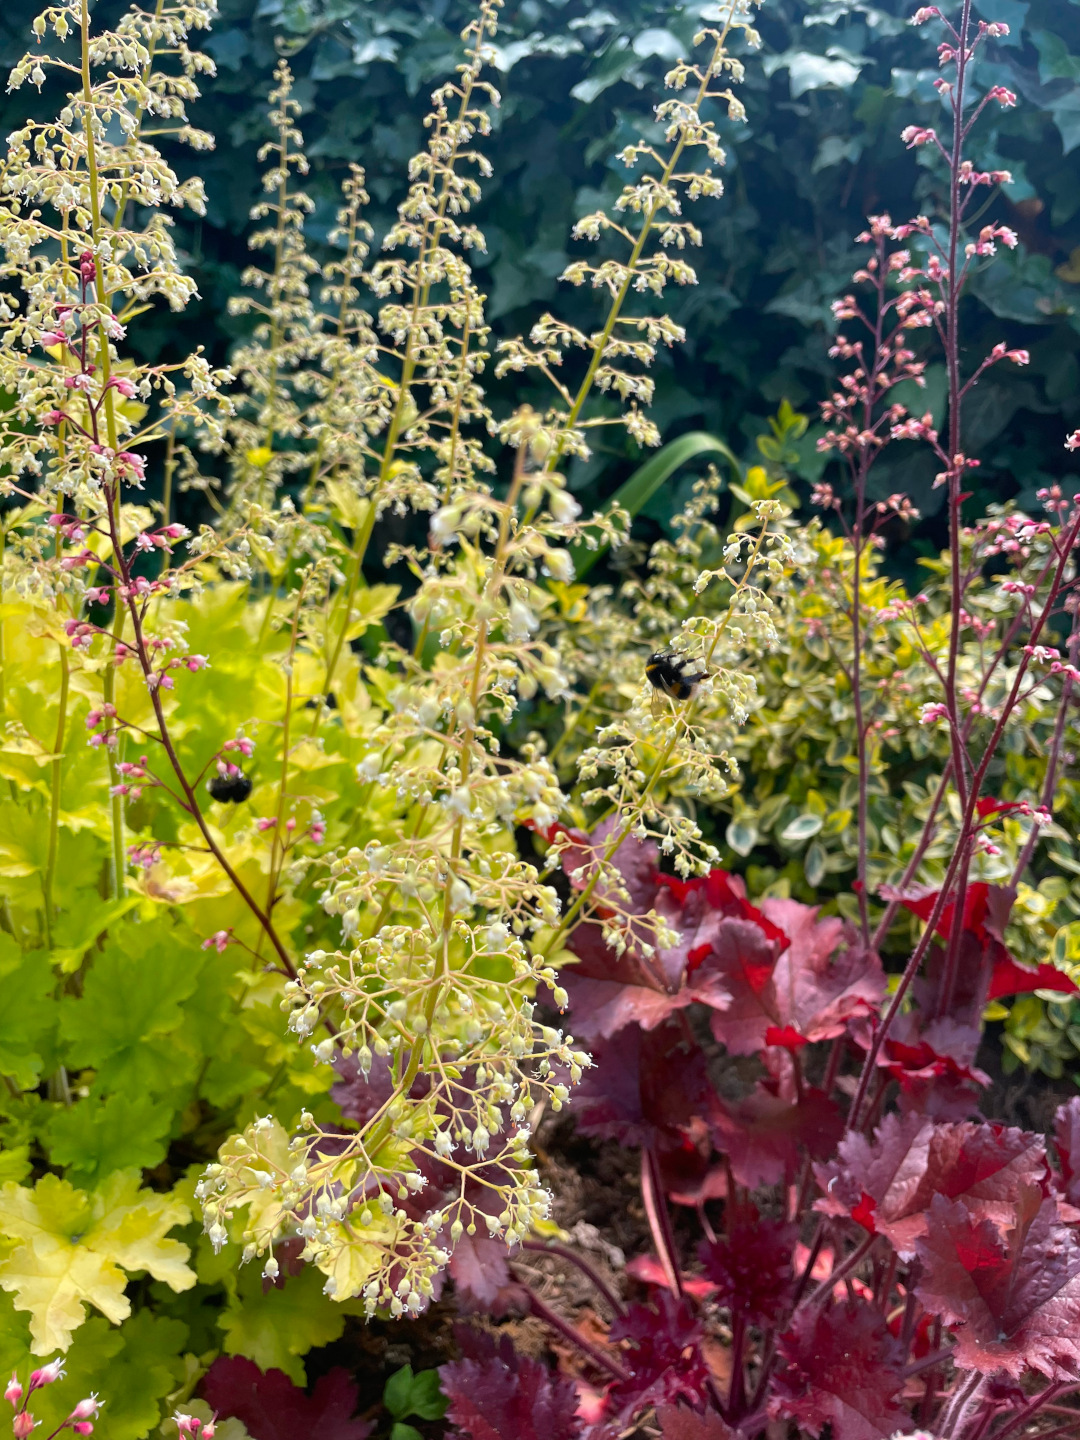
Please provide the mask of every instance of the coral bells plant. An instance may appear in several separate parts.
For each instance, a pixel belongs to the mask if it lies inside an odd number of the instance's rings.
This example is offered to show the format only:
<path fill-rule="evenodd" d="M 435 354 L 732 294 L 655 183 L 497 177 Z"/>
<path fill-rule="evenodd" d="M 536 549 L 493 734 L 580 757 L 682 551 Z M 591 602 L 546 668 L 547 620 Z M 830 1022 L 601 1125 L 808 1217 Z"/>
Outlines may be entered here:
<path fill-rule="evenodd" d="M 906 131 L 908 144 L 936 146 L 942 163 L 941 216 L 898 226 L 878 216 L 860 239 L 872 252 L 855 279 L 870 291 L 869 307 L 853 293 L 835 307 L 842 330 L 833 353 L 851 367 L 824 412 L 831 426 L 821 446 L 837 454 L 847 484 L 822 483 L 815 498 L 844 531 L 850 568 L 823 572 L 851 634 L 838 639 L 857 732 L 856 884 L 849 920 L 774 894 L 751 904 L 742 881 L 718 868 L 688 878 L 664 862 L 665 844 L 607 818 L 589 832 L 548 833 L 572 890 L 597 902 L 568 938 L 580 962 L 564 974 L 571 1020 L 595 1062 L 570 1100 L 580 1132 L 641 1151 L 641 1195 L 655 1250 L 629 1267 L 652 1288 L 649 1303 L 628 1305 L 605 1289 L 597 1301 L 612 1312 L 604 1349 L 584 1345 L 583 1404 L 562 1422 L 565 1435 L 615 1435 L 651 1409 L 664 1437 L 827 1433 L 850 1440 L 921 1431 L 940 1438 L 1072 1433 L 1080 1421 L 1070 1398 L 1080 1386 L 1080 1260 L 1072 1158 L 1080 1101 L 1058 1109 L 1052 1150 L 1043 1136 L 981 1119 L 978 1051 L 987 1001 L 1023 991 L 1076 993 L 1074 979 L 1049 964 L 1025 970 L 1005 943 L 1013 901 L 1052 819 L 1075 672 L 1075 559 L 1080 509 L 1054 489 L 1043 493 L 1044 519 L 1005 511 L 965 524 L 963 477 L 978 461 L 963 448 L 963 402 L 990 365 L 1028 360 L 1004 344 L 964 372 L 959 300 L 973 264 L 1016 237 L 993 223 L 968 240 L 964 223 L 975 189 L 1007 182 L 1005 172 L 978 172 L 964 154 L 971 128 L 985 103 L 1016 103 L 1001 87 L 975 91 L 975 55 L 1005 27 L 973 22 L 966 4 L 955 26 L 931 8 L 914 19 L 944 25 L 939 90 L 952 120 L 951 140 L 923 128 Z M 905 496 L 871 501 L 872 466 L 884 445 L 914 441 L 933 447 L 947 494 L 951 545 L 931 594 L 880 603 L 870 561 L 885 519 L 913 513 Z M 884 707 L 901 687 L 922 728 L 941 735 L 944 766 L 920 833 L 896 838 L 891 871 L 871 868 L 872 776 L 880 767 Z M 533 1382 L 492 1354 L 446 1367 L 451 1417 L 467 1437 L 496 1432 L 514 1394 Z M 927 359 L 918 331 L 933 334 L 945 350 L 949 385 L 946 433 L 908 413 L 892 392 L 901 381 L 920 384 Z M 1037 732 L 1045 748 L 1041 789 L 1012 801 L 991 793 L 1009 737 Z M 890 985 L 880 956 L 904 910 L 924 924 Z M 694 1251 L 670 1206 L 696 1210 L 702 1236 Z M 756 1060 L 756 1079 L 739 1088 L 740 1056 Z M 880 626 L 906 650 L 883 661 Z M 725 1358 L 710 1365 L 708 1343 L 720 1339 Z"/>
<path fill-rule="evenodd" d="M 0 970 L 17 1002 L 0 1024 L 0 1346 L 5 1365 L 64 1351 L 78 1377 L 109 1366 L 113 1440 L 139 1440 L 171 1412 L 180 1434 L 213 1435 L 216 1417 L 364 1436 L 349 1375 L 332 1370 L 306 1395 L 304 1356 L 357 1321 L 411 1319 L 447 1296 L 497 1317 L 524 1308 L 581 1353 L 574 1381 L 467 1329 L 442 1377 L 449 1422 L 460 1435 L 614 1435 L 645 1423 L 674 1438 L 794 1432 L 862 1440 L 925 1425 L 941 1440 L 978 1440 L 1075 1424 L 1080 1308 L 1080 1111 L 1063 1106 L 1054 1140 L 977 1119 L 985 1006 L 1018 992 L 1073 994 L 1072 976 L 1016 944 L 1012 904 L 1050 832 L 1074 683 L 1076 503 L 1048 490 L 1044 515 L 965 516 L 963 403 L 989 365 L 1025 361 L 1003 345 L 966 370 L 959 332 L 964 281 L 1012 232 L 992 222 L 967 238 L 972 197 L 1005 180 L 964 158 L 979 107 L 1013 102 L 999 86 L 973 101 L 976 50 L 1002 33 L 963 14 L 941 48 L 952 141 L 925 127 L 907 136 L 941 161 L 940 213 L 899 226 L 877 216 L 834 353 L 851 367 L 826 409 L 837 476 L 817 492 L 828 524 L 798 525 L 764 471 L 734 490 L 741 508 L 721 532 L 718 475 L 701 477 L 666 539 L 640 560 L 622 504 L 586 517 L 569 483 L 607 429 L 653 446 L 651 365 L 684 335 L 665 312 L 669 286 L 694 284 L 695 205 L 721 196 L 719 124 L 744 118 L 734 87 L 758 38 L 743 0 L 721 5 L 668 79 L 654 124 L 620 152 L 628 183 L 575 230 L 573 322 L 552 315 L 495 349 L 475 274 L 499 0 L 479 0 L 386 234 L 368 226 L 363 171 L 349 170 L 326 264 L 309 250 L 301 110 L 286 63 L 276 69 L 251 265 L 230 310 L 250 327 L 228 371 L 195 356 L 145 364 L 127 329 L 192 297 L 166 212 L 204 203 L 165 158 L 174 143 L 210 144 L 185 115 L 211 65 L 188 41 L 213 18 L 208 6 L 134 8 L 111 30 L 94 30 L 85 0 L 45 10 L 11 84 L 72 85 L 56 120 L 15 130 L 3 171 L 3 535 Z M 827 912 L 779 891 L 755 898 L 727 869 L 715 813 L 737 805 L 762 701 L 756 675 L 823 594 L 832 603 L 835 699 L 855 710 L 857 806 L 836 824 L 855 853 L 856 886 Z M 639 1150 L 641 1198 L 654 1249 L 629 1266 L 648 1297 L 633 1304 L 561 1240 L 551 1251 L 595 1283 L 609 1322 L 586 1337 L 531 1285 L 522 1257 L 545 1250 L 555 1226 L 532 1137 L 543 1115 L 567 1110 L 583 1134 Z M 884 521 L 913 514 L 906 497 L 873 500 L 874 460 L 884 444 L 930 444 L 947 491 L 951 544 L 924 596 L 905 597 L 874 568 Z M 873 791 L 885 743 L 902 732 L 942 765 L 920 832 L 885 835 Z M 906 413 L 895 387 L 920 383 L 932 340 L 944 345 L 950 386 L 945 428 Z M 391 1413 L 440 1420 L 444 1405 L 417 1376 Z M 1017 783 L 1001 758 L 1026 744 L 1045 748 L 1038 786 Z M 87 1433 L 96 1401 L 53 1401 L 46 1423 Z M 618 588 L 578 581 L 612 547 L 628 564 Z M 216 519 L 191 534 L 174 512 L 189 491 Z M 495 408 L 483 389 L 489 371 L 529 396 Z M 796 846 L 825 828 L 817 811 L 787 824 Z M 34 1424 L 13 1381 L 18 1434 Z"/>

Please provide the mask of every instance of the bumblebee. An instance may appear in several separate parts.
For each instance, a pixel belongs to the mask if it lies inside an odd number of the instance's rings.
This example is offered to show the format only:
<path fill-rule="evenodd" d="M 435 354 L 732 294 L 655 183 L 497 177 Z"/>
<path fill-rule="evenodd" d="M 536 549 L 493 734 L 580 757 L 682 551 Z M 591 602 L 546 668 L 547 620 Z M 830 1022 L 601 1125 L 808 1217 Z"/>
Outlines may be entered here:
<path fill-rule="evenodd" d="M 698 686 L 707 676 L 708 672 L 703 669 L 698 673 L 687 673 L 697 662 L 673 652 L 656 652 L 650 656 L 646 663 L 646 677 L 657 691 L 676 701 L 690 701 L 694 696 Z"/>
<path fill-rule="evenodd" d="M 209 780 L 207 788 L 212 798 L 220 802 L 238 804 L 245 802 L 252 792 L 253 784 L 252 780 L 240 770 L 236 774 L 230 775 L 215 774 Z"/>

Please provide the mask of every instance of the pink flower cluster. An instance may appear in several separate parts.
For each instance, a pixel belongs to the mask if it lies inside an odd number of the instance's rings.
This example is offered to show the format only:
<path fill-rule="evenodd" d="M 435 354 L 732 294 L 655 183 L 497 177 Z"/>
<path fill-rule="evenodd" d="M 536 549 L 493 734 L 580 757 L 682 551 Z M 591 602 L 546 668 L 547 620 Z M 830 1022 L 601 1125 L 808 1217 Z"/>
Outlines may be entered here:
<path fill-rule="evenodd" d="M 4 1397 L 16 1411 L 13 1421 L 13 1433 L 17 1440 L 26 1440 L 40 1422 L 35 1420 L 28 1407 L 29 1399 L 35 1391 L 64 1378 L 63 1360 L 58 1359 L 31 1372 L 25 1389 L 14 1372 L 4 1392 Z M 51 1433 L 56 1436 L 61 1430 L 69 1428 L 77 1435 L 91 1435 L 102 1403 L 94 1393 L 78 1402 L 61 1424 Z"/>

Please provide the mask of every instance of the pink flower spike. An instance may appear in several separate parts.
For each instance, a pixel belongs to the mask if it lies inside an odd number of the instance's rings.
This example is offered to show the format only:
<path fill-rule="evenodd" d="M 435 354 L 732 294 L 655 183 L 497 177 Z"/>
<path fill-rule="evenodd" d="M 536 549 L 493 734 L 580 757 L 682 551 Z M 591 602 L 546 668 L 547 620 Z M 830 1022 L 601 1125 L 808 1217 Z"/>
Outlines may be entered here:
<path fill-rule="evenodd" d="M 1017 349 L 1007 352 L 1006 358 L 1018 365 L 1026 365 L 1030 363 L 1030 355 L 1028 350 L 1024 349 Z"/>
<path fill-rule="evenodd" d="M 216 1422 L 217 1414 L 215 1411 L 210 1421 L 205 1423 L 202 1430 L 202 1440 L 213 1440 L 216 1430 Z"/>
<path fill-rule="evenodd" d="M 178 540 L 186 538 L 190 535 L 190 531 L 186 526 L 176 523 L 172 523 L 165 527 L 163 533 L 171 540 Z"/>
<path fill-rule="evenodd" d="M 14 1406 L 17 1406 L 23 1395 L 23 1388 L 18 1379 L 17 1374 L 13 1373 L 4 1393 L 4 1398 Z"/>
<path fill-rule="evenodd" d="M 202 1427 L 202 1421 L 197 1417 L 178 1412 L 172 1416 L 181 1434 L 197 1437 Z"/>
<path fill-rule="evenodd" d="M 920 724 L 927 725 L 935 723 L 948 717 L 948 711 L 946 706 L 941 702 L 923 705 L 920 714 Z"/>
<path fill-rule="evenodd" d="M 209 666 L 209 662 L 208 657 L 201 655 L 190 655 L 185 658 L 184 663 L 189 671 L 196 672 Z"/>
<path fill-rule="evenodd" d="M 940 18 L 940 11 L 936 6 L 920 7 L 910 19 L 909 23 L 916 26 L 921 25 L 933 18 Z"/>

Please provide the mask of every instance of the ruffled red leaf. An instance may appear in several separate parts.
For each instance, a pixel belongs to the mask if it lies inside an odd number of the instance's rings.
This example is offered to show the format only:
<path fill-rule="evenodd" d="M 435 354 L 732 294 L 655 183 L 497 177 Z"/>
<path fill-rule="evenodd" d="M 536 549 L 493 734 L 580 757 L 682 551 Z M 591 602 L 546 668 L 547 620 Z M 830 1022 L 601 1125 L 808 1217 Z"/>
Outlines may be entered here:
<path fill-rule="evenodd" d="M 818 918 L 820 908 L 780 899 L 766 899 L 761 903 L 764 914 L 782 928 L 792 942 L 777 961 L 773 982 L 780 1002 L 779 1023 L 790 1026 L 809 1041 L 827 1040 L 841 1035 L 855 1016 L 876 1014 L 886 992 L 886 981 L 878 955 L 860 946 L 854 926 L 839 917 Z"/>
<path fill-rule="evenodd" d="M 777 1324 L 789 1310 L 794 1291 L 793 1255 L 798 1236 L 798 1226 L 775 1220 L 762 1220 L 752 1205 L 740 1210 L 731 1220 L 726 1238 L 713 1242 L 703 1242 L 699 1248 L 699 1256 L 706 1274 L 715 1287 L 717 1301 L 748 1324 L 762 1326 Z"/>
<path fill-rule="evenodd" d="M 670 1023 L 647 1032 L 635 1025 L 592 1047 L 594 1063 L 573 1091 L 570 1104 L 576 1114 L 578 1127 L 583 1133 L 602 1139 L 613 1139 L 626 1146 L 654 1146 L 661 1150 L 680 1148 L 689 1135 L 695 1118 L 710 1116 L 716 1104 L 703 1056 L 699 1048 L 688 1048 L 682 1028 Z"/>
<path fill-rule="evenodd" d="M 283 1372 L 275 1369 L 264 1372 L 252 1361 L 240 1356 L 220 1356 L 211 1366 L 200 1385 L 202 1397 L 221 1418 L 239 1418 L 254 1440 L 297 1440 L 297 1436 L 318 1436 L 320 1440 L 363 1440 L 374 1428 L 374 1422 L 353 1418 L 360 1391 L 345 1369 L 336 1368 L 319 1378 L 310 1397 Z"/>
<path fill-rule="evenodd" d="M 991 975 L 986 1000 L 1042 989 L 1050 989 L 1066 993 L 1080 993 L 1080 989 L 1067 975 L 1047 963 L 1031 971 L 1019 965 L 1003 943 L 1004 930 L 1015 898 L 1015 890 L 1010 887 L 993 886 L 985 882 L 971 882 L 965 890 L 961 930 L 971 933 L 987 953 Z M 882 886 L 881 894 L 884 899 L 899 902 L 921 919 L 929 921 L 940 892 L 926 887 L 913 887 L 907 891 Z M 946 902 L 934 932 L 947 941 L 951 935 L 956 901 Z"/>
<path fill-rule="evenodd" d="M 609 1394 L 612 1410 L 622 1415 L 637 1413 L 649 1405 L 671 1404 L 683 1399 L 699 1407 L 708 1390 L 709 1371 L 700 1348 L 702 1330 L 686 1300 L 678 1299 L 665 1290 L 657 1290 L 650 1305 L 633 1305 L 610 1326 L 609 1339 L 615 1342 L 627 1340 L 632 1344 L 622 1352 L 621 1363 L 631 1378 L 614 1386 Z"/>
<path fill-rule="evenodd" d="M 577 1440 L 582 1428 L 577 1416 L 578 1396 L 573 1384 L 541 1364 L 517 1353 L 505 1335 L 496 1351 L 494 1344 L 477 1346 L 478 1355 L 440 1366 L 440 1385 L 448 1400 L 447 1417 L 457 1429 L 452 1433 L 473 1440 Z"/>
<path fill-rule="evenodd" d="M 661 1429 L 661 1440 L 736 1440 L 736 1433 L 714 1412 L 699 1414 L 686 1406 L 659 1406 L 656 1413 Z"/>
<path fill-rule="evenodd" d="M 833 1153 L 845 1126 L 838 1105 L 817 1088 L 804 1087 L 802 1094 L 794 1097 L 779 1092 L 773 1082 L 760 1082 L 749 1097 L 730 1107 L 717 1104 L 712 1132 L 717 1148 L 726 1153 L 736 1181 L 749 1188 L 780 1183 L 786 1177 L 792 1176 L 804 1153 L 818 1159 Z"/>
<path fill-rule="evenodd" d="M 797 1311 L 791 1328 L 781 1337 L 779 1347 L 785 1365 L 776 1377 L 769 1409 L 771 1416 L 795 1420 L 802 1430 L 816 1437 L 829 1424 L 833 1440 L 880 1440 L 905 1424 L 907 1416 L 897 1403 L 902 1386 L 896 1346 L 879 1311 L 867 1304 L 847 1302 L 828 1306 L 803 1306 Z"/>
<path fill-rule="evenodd" d="M 901 1256 L 910 1257 L 927 1225 L 927 1213 L 935 1195 L 964 1200 L 975 1216 L 1001 1227 L 1011 1225 L 1018 1197 L 1028 1186 L 1041 1184 L 1047 1175 L 1045 1146 L 1040 1136 L 1019 1129 L 969 1122 L 941 1124 L 915 1114 L 886 1116 L 871 1142 L 861 1134 L 849 1132 L 838 1147 L 838 1161 L 816 1168 L 816 1177 L 825 1195 L 814 1206 L 821 1212 L 865 1221 L 867 1199 L 873 1202 L 873 1229 L 885 1235 Z"/>
<path fill-rule="evenodd" d="M 1030 1368 L 1052 1379 L 1074 1379 L 1080 1363 L 1080 1242 L 1071 1228 L 1059 1223 L 1054 1198 L 1044 1199 L 1038 1187 L 1027 1187 L 1018 1200 L 1014 1225 L 1004 1237 L 990 1220 L 975 1218 L 964 1203 L 936 1196 L 929 1209 L 927 1230 L 916 1246 L 923 1273 L 916 1291 L 925 1308 L 945 1321 L 955 1336 L 954 1360 L 960 1367 L 990 1374 L 1001 1370 L 1016 1378 Z"/>
<path fill-rule="evenodd" d="M 1074 1097 L 1056 1111 L 1054 1138 L 1059 1160 L 1066 1202 L 1080 1209 L 1080 1097 Z"/>

